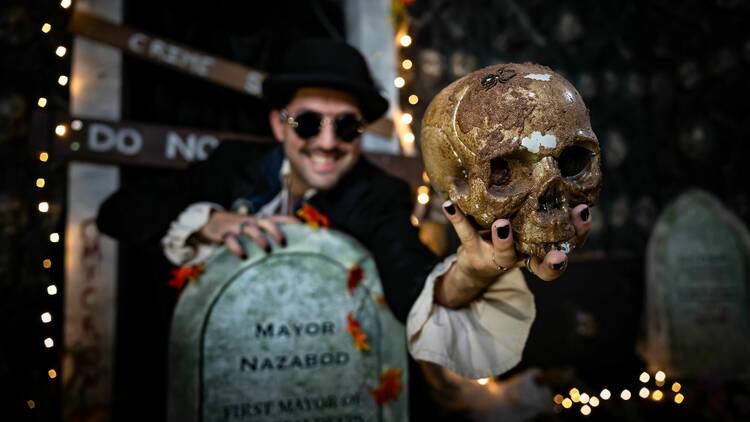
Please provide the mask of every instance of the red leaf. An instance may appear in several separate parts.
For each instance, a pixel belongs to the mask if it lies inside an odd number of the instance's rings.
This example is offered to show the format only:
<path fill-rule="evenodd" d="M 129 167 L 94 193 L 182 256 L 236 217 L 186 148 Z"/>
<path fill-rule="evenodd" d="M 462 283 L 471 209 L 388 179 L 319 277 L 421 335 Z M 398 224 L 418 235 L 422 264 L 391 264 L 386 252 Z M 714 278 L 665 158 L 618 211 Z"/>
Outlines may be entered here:
<path fill-rule="evenodd" d="M 367 341 L 366 333 L 362 330 L 357 320 L 355 320 L 350 311 L 347 315 L 347 331 L 351 334 L 353 339 L 353 343 L 356 349 L 362 351 L 369 351 L 369 345 Z"/>
<path fill-rule="evenodd" d="M 173 269 L 171 271 L 173 278 L 168 281 L 168 286 L 181 289 L 185 286 L 187 282 L 195 281 L 204 271 L 204 265 L 200 263 L 193 265 L 189 265 Z"/>
<path fill-rule="evenodd" d="M 401 370 L 397 368 L 393 368 L 382 371 L 380 378 L 380 385 L 371 391 L 376 401 L 380 406 L 388 402 L 397 400 L 399 395 L 403 388 L 400 378 L 401 376 Z"/>
<path fill-rule="evenodd" d="M 315 228 L 325 227 L 329 227 L 330 225 L 329 219 L 308 203 L 304 203 L 301 209 L 298 210 L 296 214 L 308 225 Z"/>
<path fill-rule="evenodd" d="M 347 288 L 350 295 L 352 295 L 360 283 L 364 278 L 364 273 L 362 268 L 356 265 L 349 268 L 347 276 Z"/>

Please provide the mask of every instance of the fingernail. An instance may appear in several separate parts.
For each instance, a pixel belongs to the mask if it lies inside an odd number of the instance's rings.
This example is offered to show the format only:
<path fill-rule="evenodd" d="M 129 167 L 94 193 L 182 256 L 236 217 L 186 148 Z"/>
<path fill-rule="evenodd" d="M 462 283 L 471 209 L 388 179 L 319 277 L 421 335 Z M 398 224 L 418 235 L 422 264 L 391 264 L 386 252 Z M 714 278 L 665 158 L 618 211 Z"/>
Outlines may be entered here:
<path fill-rule="evenodd" d="M 287 242 L 285 237 L 282 237 L 280 241 L 280 245 L 283 247 L 286 247 L 287 246 Z"/>
<path fill-rule="evenodd" d="M 584 222 L 588 221 L 588 220 L 590 216 L 590 212 L 588 207 L 585 207 L 580 213 L 581 220 Z"/>
<path fill-rule="evenodd" d="M 454 215 L 456 211 L 455 205 L 452 203 L 449 204 L 444 206 L 444 208 L 449 215 Z"/>
<path fill-rule="evenodd" d="M 270 253 L 271 253 L 271 249 L 270 245 L 266 244 L 264 248 L 264 250 L 267 254 Z"/>
<path fill-rule="evenodd" d="M 565 261 L 563 261 L 558 263 L 552 264 L 552 268 L 555 270 L 559 270 L 558 271 L 563 269 L 565 265 Z"/>
<path fill-rule="evenodd" d="M 247 260 L 248 257 L 246 253 L 245 255 L 244 253 L 240 255 L 241 260 Z"/>
<path fill-rule="evenodd" d="M 500 239 L 507 239 L 510 233 L 510 226 L 508 225 L 502 225 L 504 226 L 500 226 L 496 227 L 496 231 L 497 235 Z"/>

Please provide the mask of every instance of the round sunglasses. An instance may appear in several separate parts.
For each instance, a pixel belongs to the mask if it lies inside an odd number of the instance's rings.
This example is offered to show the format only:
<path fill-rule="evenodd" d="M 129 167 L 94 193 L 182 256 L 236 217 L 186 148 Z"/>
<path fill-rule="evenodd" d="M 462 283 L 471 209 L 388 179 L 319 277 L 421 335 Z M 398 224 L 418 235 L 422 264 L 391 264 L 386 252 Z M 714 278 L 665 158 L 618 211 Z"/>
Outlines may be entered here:
<path fill-rule="evenodd" d="M 328 117 L 315 111 L 305 110 L 294 116 L 290 116 L 286 109 L 282 109 L 280 113 L 282 120 L 295 130 L 297 135 L 304 140 L 309 140 L 319 134 L 322 129 L 325 120 L 329 120 L 334 126 L 334 132 L 337 138 L 342 141 L 347 143 L 351 143 L 364 132 L 365 122 L 354 113 L 349 112 L 338 114 L 333 117 Z"/>

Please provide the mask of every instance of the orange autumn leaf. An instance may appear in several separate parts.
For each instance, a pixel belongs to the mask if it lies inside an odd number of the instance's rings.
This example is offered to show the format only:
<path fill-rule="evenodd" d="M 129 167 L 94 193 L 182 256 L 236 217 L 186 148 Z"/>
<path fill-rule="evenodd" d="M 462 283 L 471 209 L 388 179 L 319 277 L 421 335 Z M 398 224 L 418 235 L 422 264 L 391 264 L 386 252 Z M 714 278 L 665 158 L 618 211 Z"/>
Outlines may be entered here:
<path fill-rule="evenodd" d="M 193 265 L 189 265 L 173 269 L 171 271 L 173 278 L 168 281 L 168 286 L 173 287 L 181 290 L 185 285 L 188 282 L 196 280 L 204 271 L 204 265 L 200 263 Z"/>
<path fill-rule="evenodd" d="M 372 390 L 372 393 L 376 401 L 380 406 L 388 402 L 397 400 L 399 395 L 403 388 L 400 378 L 401 376 L 401 370 L 397 368 L 393 368 L 382 371 L 380 378 L 380 385 Z"/>
<path fill-rule="evenodd" d="M 347 275 L 347 288 L 350 295 L 352 295 L 360 283 L 364 278 L 364 274 L 363 269 L 359 266 L 356 265 L 349 268 Z"/>
<path fill-rule="evenodd" d="M 315 228 L 325 227 L 329 227 L 330 225 L 329 219 L 308 203 L 304 203 L 301 209 L 298 210 L 296 214 L 299 217 L 308 225 Z"/>
<path fill-rule="evenodd" d="M 369 351 L 369 345 L 367 342 L 367 337 L 365 332 L 361 328 L 358 322 L 353 318 L 351 312 L 347 316 L 347 331 L 351 334 L 353 339 L 353 343 L 356 349 L 362 351 Z"/>

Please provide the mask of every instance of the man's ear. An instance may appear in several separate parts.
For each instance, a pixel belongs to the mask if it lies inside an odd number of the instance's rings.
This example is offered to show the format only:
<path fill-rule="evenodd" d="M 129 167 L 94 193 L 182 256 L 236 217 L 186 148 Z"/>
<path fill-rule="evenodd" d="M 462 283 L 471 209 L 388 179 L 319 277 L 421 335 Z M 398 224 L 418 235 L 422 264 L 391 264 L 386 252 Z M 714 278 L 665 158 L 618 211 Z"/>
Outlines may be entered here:
<path fill-rule="evenodd" d="M 285 123 L 281 121 L 281 116 L 278 110 L 274 109 L 269 113 L 269 121 L 273 134 L 277 141 L 282 142 L 284 138 L 284 129 Z"/>

